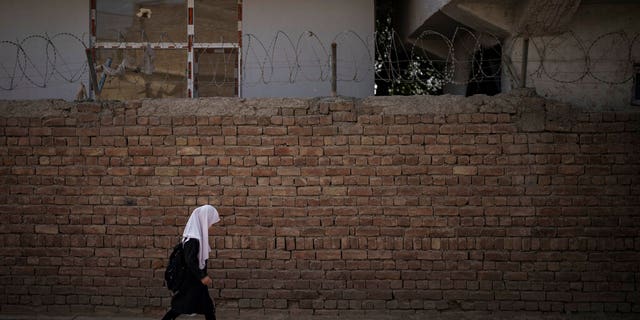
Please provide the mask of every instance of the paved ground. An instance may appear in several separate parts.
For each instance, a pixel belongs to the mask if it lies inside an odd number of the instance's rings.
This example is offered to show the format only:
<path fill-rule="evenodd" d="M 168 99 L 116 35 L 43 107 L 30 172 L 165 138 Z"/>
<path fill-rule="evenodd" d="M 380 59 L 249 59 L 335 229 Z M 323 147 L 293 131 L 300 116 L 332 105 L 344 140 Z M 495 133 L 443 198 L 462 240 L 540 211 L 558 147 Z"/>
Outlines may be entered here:
<path fill-rule="evenodd" d="M 274 312 L 265 312 L 261 310 L 254 311 L 218 310 L 218 320 L 225 320 L 229 319 L 238 320 L 327 320 L 331 319 L 360 320 L 454 320 L 636 320 L 640 318 L 637 314 L 619 314 L 585 313 L 570 314 L 558 313 L 518 312 L 501 312 L 497 313 L 479 312 L 437 312 L 433 311 L 414 313 L 391 313 L 383 311 L 363 311 L 347 312 L 322 315 L 314 315 L 304 311 L 290 310 L 285 310 Z M 154 317 L 147 315 L 55 315 L 30 314 L 0 314 L 0 320 L 108 320 L 157 320 L 162 316 Z M 205 318 L 199 315 L 189 316 L 178 317 L 179 320 L 200 320 Z"/>

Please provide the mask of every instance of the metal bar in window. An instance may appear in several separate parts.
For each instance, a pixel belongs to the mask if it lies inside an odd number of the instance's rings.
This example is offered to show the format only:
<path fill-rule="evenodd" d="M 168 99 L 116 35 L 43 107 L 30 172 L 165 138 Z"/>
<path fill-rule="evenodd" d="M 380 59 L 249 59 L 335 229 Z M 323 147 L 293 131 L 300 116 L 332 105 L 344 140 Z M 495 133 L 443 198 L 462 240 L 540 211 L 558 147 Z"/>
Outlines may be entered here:
<path fill-rule="evenodd" d="M 188 43 L 160 42 L 151 43 L 141 42 L 97 42 L 94 46 L 95 48 L 106 49 L 141 49 L 149 46 L 153 49 L 188 49 Z M 240 46 L 236 43 L 193 43 L 192 45 L 194 49 L 236 49 Z"/>
<path fill-rule="evenodd" d="M 90 44 L 92 44 L 96 42 L 97 36 L 97 25 L 96 21 L 97 13 L 97 7 L 96 0 L 91 0 L 90 3 L 90 34 L 91 32 L 90 39 Z"/>
<path fill-rule="evenodd" d="M 159 42 L 155 43 L 135 42 L 99 42 L 95 44 L 95 48 L 106 49 L 140 49 L 145 48 L 149 46 L 154 49 L 183 49 L 187 48 L 187 43 L 177 43 Z"/>
<path fill-rule="evenodd" d="M 89 65 L 90 69 L 92 69 L 95 62 L 96 55 L 95 54 L 95 45 L 97 38 L 97 24 L 96 20 L 97 14 L 97 0 L 90 0 L 90 25 L 89 48 L 87 54 L 88 59 L 87 62 Z M 94 99 L 94 91 L 95 83 L 90 83 L 89 87 L 88 96 L 90 99 Z"/>
<path fill-rule="evenodd" d="M 236 49 L 240 46 L 239 45 L 238 43 L 195 43 L 194 42 L 193 47 L 199 49 Z"/>

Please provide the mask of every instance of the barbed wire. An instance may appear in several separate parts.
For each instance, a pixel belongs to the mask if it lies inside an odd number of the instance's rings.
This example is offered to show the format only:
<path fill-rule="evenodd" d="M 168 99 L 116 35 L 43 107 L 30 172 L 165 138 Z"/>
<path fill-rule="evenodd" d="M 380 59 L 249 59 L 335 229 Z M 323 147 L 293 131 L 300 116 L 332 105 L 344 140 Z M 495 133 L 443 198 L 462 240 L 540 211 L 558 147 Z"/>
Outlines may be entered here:
<path fill-rule="evenodd" d="M 186 63 L 186 55 L 179 51 L 153 49 L 150 44 L 137 49 L 129 48 L 125 49 L 101 48 L 96 50 L 98 86 L 101 90 L 100 95 L 102 99 L 125 99 L 146 98 L 185 97 L 186 87 L 184 72 Z"/>
<path fill-rule="evenodd" d="M 409 41 L 405 41 L 393 29 L 384 34 L 377 33 L 377 41 L 372 42 L 356 35 L 350 50 L 367 52 L 365 58 L 352 52 L 341 55 L 338 44 L 338 65 L 350 65 L 338 77 L 338 81 L 360 81 L 359 72 L 375 72 L 375 80 L 393 82 L 412 82 L 425 80 L 419 73 L 406 72 L 407 67 L 412 65 L 429 66 L 430 76 L 445 84 L 466 84 L 499 78 L 505 71 L 511 73 L 513 81 L 518 81 L 522 54 L 519 44 L 523 37 L 516 37 L 506 43 L 494 35 L 460 27 L 450 36 L 431 30 L 424 31 Z M 640 60 L 640 33 L 629 33 L 625 31 L 608 32 L 589 40 L 580 39 L 573 30 L 558 35 L 531 38 L 528 63 L 528 76 L 536 79 L 561 83 L 596 82 L 607 85 L 619 85 L 633 80 L 633 63 Z M 300 74 L 305 74 L 304 81 L 327 81 L 330 64 L 327 46 L 321 43 L 312 32 L 308 32 L 309 36 L 319 43 L 322 50 L 315 50 L 311 59 L 307 59 L 306 53 L 298 49 L 305 34 L 294 36 L 278 31 L 271 41 L 264 41 L 251 34 L 245 36 L 243 74 L 258 74 L 252 79 L 245 77 L 245 84 L 260 81 L 264 83 L 292 83 L 300 80 Z M 321 68 L 314 78 L 309 78 L 306 68 Z M 286 70 L 285 78 L 273 79 L 277 69 Z M 426 42 L 430 48 L 438 48 L 439 55 L 427 53 Z M 469 73 L 464 75 L 464 81 L 457 77 L 456 72 L 462 69 Z M 492 69 L 478 67 L 488 63 L 499 67 Z M 300 61 L 316 61 L 316 64 L 305 64 Z M 497 51 L 495 55 L 487 55 L 492 50 Z M 375 55 L 375 65 L 369 63 Z"/>
<path fill-rule="evenodd" d="M 223 88 L 238 84 L 238 73 L 242 74 L 242 85 L 287 84 L 302 82 L 325 82 L 330 80 L 330 42 L 338 43 L 338 82 L 363 82 L 373 74 L 376 81 L 406 83 L 432 81 L 442 84 L 463 84 L 498 79 L 504 74 L 510 74 L 510 80 L 517 83 L 522 59 L 522 37 L 513 37 L 507 42 L 494 35 L 479 32 L 466 28 L 458 28 L 450 35 L 428 29 L 409 40 L 403 39 L 393 28 L 370 36 L 364 36 L 352 31 L 339 32 L 327 42 L 321 40 L 328 38 L 309 31 L 294 34 L 281 31 L 266 39 L 250 33 L 244 34 L 242 47 L 238 49 L 195 49 L 199 86 Z M 640 60 L 640 34 L 620 30 L 605 33 L 586 40 L 571 31 L 551 36 L 534 37 L 530 39 L 527 77 L 536 81 L 578 84 L 595 83 L 612 86 L 621 85 L 633 80 L 634 74 L 633 63 Z M 0 41 L 0 90 L 9 91 L 24 86 L 43 88 L 61 83 L 76 83 L 87 78 L 89 70 L 86 59 L 80 59 L 88 45 L 84 35 L 79 36 L 69 33 L 29 35 L 22 39 Z M 106 66 L 106 54 L 99 55 L 96 65 L 100 71 L 115 77 L 134 72 L 159 75 L 152 79 L 134 80 L 134 85 L 143 86 L 149 81 L 156 81 L 155 87 L 164 88 L 165 94 L 173 94 L 185 75 L 186 59 L 161 54 L 164 50 L 156 49 L 153 57 L 144 58 L 144 49 L 115 49 L 121 53 L 120 60 L 112 59 L 114 66 Z M 494 65 L 492 69 L 481 67 L 487 64 Z"/>
<path fill-rule="evenodd" d="M 330 51 L 325 44 L 314 32 L 310 31 L 300 34 L 296 37 L 292 37 L 284 31 L 277 31 L 274 37 L 267 44 L 254 34 L 244 34 L 244 41 L 243 62 L 242 69 L 245 76 L 243 80 L 244 84 L 249 85 L 261 83 L 266 84 L 273 82 L 292 83 L 297 82 L 299 76 L 306 81 L 314 81 L 323 82 L 328 80 L 330 75 Z M 281 79 L 273 79 L 279 70 L 283 70 L 286 78 Z M 305 46 L 309 48 L 310 52 L 303 53 Z M 315 75 L 311 77 L 311 71 L 315 71 Z"/>
<path fill-rule="evenodd" d="M 197 62 L 198 71 L 196 75 L 196 82 L 198 86 L 198 91 L 201 96 L 214 96 L 219 95 L 226 96 L 235 94 L 235 90 L 238 85 L 238 49 L 203 49 L 195 50 L 195 58 Z"/>
<path fill-rule="evenodd" d="M 45 88 L 52 82 L 77 83 L 88 73 L 88 65 L 85 60 L 74 59 L 70 60 L 67 54 L 79 51 L 83 56 L 87 46 L 82 36 L 78 36 L 71 33 L 59 33 L 52 35 L 31 35 L 15 41 L 5 40 L 0 41 L 0 90 L 13 90 L 24 82 L 34 87 Z"/>
<path fill-rule="evenodd" d="M 615 31 L 602 34 L 589 41 L 582 40 L 572 30 L 568 32 L 548 37 L 536 37 L 530 39 L 529 62 L 530 72 L 527 74 L 535 79 L 549 80 L 561 83 L 576 83 L 586 81 L 591 81 L 608 85 L 620 85 L 633 80 L 633 63 L 640 61 L 640 33 L 629 33 L 625 31 Z M 519 39 L 515 40 L 504 49 L 509 59 L 505 62 L 516 63 L 522 63 L 518 59 L 523 52 L 517 46 Z"/>

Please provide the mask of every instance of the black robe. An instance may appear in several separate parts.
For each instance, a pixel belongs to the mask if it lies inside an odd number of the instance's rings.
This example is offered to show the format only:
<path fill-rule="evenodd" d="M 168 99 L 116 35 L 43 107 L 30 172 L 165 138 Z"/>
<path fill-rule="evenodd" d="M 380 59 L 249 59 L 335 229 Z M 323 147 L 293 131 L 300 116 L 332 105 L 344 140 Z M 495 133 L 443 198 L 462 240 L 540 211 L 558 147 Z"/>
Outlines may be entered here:
<path fill-rule="evenodd" d="M 198 239 L 190 239 L 184 243 L 184 252 L 187 269 L 187 273 L 183 282 L 180 286 L 178 292 L 172 297 L 171 306 L 174 312 L 185 314 L 194 314 L 192 313 L 203 314 L 213 311 L 215 307 L 209 294 L 208 287 L 201 282 L 201 279 L 207 276 L 206 263 L 204 269 L 199 269 L 198 255 L 200 243 Z"/>

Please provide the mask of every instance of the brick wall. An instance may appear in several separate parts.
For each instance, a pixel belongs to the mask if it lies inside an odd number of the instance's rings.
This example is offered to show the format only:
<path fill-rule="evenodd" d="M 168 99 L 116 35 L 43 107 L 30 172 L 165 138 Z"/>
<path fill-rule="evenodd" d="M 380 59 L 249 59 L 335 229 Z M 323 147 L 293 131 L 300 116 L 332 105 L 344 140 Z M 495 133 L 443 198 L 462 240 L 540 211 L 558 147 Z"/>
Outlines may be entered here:
<path fill-rule="evenodd" d="M 169 292 L 162 286 L 162 276 L 169 252 L 194 206 L 210 203 L 220 210 L 223 222 L 215 226 L 209 267 L 216 282 L 211 292 L 222 310 L 282 310 L 331 315 L 366 310 L 412 313 L 427 310 L 491 310 L 640 312 L 640 110 L 585 112 L 522 93 L 491 98 L 420 97 L 372 98 L 361 100 L 167 100 L 121 103 L 2 102 L 0 114 L 0 312 L 161 312 L 170 302 Z"/>

